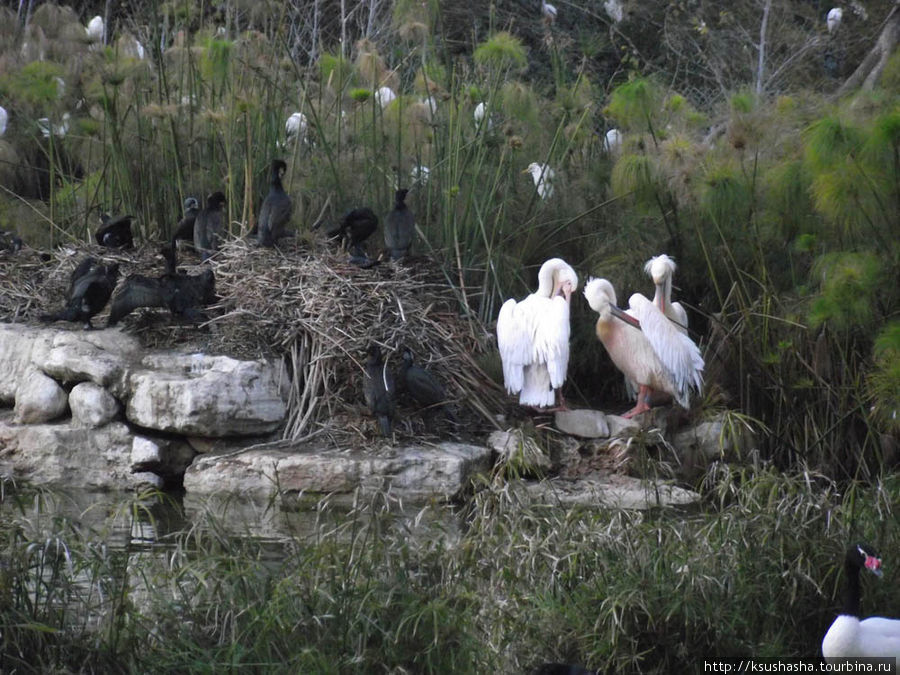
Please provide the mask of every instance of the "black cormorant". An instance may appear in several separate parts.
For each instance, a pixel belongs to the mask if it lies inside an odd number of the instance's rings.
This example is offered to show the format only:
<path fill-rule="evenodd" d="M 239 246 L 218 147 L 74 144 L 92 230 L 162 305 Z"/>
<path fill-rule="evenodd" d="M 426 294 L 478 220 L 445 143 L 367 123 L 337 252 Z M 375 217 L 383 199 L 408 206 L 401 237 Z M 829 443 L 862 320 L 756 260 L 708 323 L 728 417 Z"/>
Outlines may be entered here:
<path fill-rule="evenodd" d="M 391 259 L 398 260 L 408 255 L 415 231 L 415 217 L 405 204 L 405 198 L 408 193 L 408 189 L 398 189 L 396 193 L 395 208 L 385 217 L 384 235 L 385 243 L 390 253 Z"/>
<path fill-rule="evenodd" d="M 390 437 L 392 432 L 392 421 L 395 416 L 395 408 L 394 403 L 395 387 L 393 378 L 383 362 L 381 351 L 377 344 L 371 343 L 367 350 L 368 357 L 366 362 L 364 376 L 364 394 L 366 402 L 372 414 L 376 416 L 383 436 Z"/>
<path fill-rule="evenodd" d="M 340 233 L 345 245 L 351 256 L 365 256 L 362 245 L 377 229 L 379 221 L 377 216 L 371 208 L 367 207 L 351 209 L 343 218 L 340 229 Z"/>
<path fill-rule="evenodd" d="M 402 361 L 399 373 L 399 378 L 407 392 L 421 405 L 433 411 L 445 407 L 448 417 L 455 419 L 452 414 L 444 405 L 447 399 L 445 388 L 430 372 L 414 363 L 414 357 L 412 352 L 408 347 L 404 347 L 401 352 Z"/>
<path fill-rule="evenodd" d="M 258 221 L 258 241 L 260 245 L 268 247 L 274 246 L 278 239 L 285 236 L 285 226 L 289 223 L 293 207 L 291 197 L 283 190 L 282 177 L 288 167 L 282 159 L 274 159 L 271 166 L 270 189 L 261 206 Z"/>
<path fill-rule="evenodd" d="M 107 265 L 98 263 L 95 259 L 88 257 L 81 261 L 73 272 L 67 296 L 66 306 L 58 312 L 41 316 L 42 321 L 83 321 L 85 330 L 92 329 L 91 319 L 103 309 L 109 300 L 115 287 L 119 271 L 119 265 L 115 263 Z"/>
<path fill-rule="evenodd" d="M 131 226 L 133 216 L 129 215 L 120 216 L 113 218 L 106 214 L 101 214 L 101 225 L 95 234 L 96 241 L 100 245 L 109 248 L 132 249 L 134 244 Z"/>
<path fill-rule="evenodd" d="M 172 238 L 172 244 L 179 240 L 194 241 L 194 228 L 196 219 L 199 212 L 199 203 L 197 199 L 193 197 L 189 197 L 184 200 L 184 214 L 177 226 Z"/>
<path fill-rule="evenodd" d="M 215 278 L 213 270 L 207 266 L 199 275 L 190 275 L 178 272 L 176 268 L 175 247 L 168 243 L 160 250 L 166 261 L 166 273 L 156 278 L 139 275 L 133 275 L 127 278 L 112 301 L 108 325 L 114 325 L 137 308 L 144 307 L 158 307 L 167 308 L 174 316 L 182 316 L 189 319 L 196 319 L 199 314 L 198 309 L 215 302 Z"/>
<path fill-rule="evenodd" d="M 223 216 L 223 206 L 226 202 L 226 196 L 220 191 L 215 191 L 207 197 L 207 206 L 197 214 L 194 226 L 194 245 L 202 260 L 207 260 L 217 250 L 224 231 Z"/>

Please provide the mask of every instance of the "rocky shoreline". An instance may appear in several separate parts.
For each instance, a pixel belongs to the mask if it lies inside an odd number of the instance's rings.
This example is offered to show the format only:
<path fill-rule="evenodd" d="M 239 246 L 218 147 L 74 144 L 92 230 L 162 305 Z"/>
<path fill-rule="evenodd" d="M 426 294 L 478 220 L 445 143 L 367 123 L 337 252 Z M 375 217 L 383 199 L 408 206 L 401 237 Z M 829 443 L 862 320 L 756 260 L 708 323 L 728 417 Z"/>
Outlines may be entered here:
<path fill-rule="evenodd" d="M 524 460 L 526 478 L 509 479 L 521 499 L 564 505 L 583 504 L 634 508 L 695 502 L 697 494 L 683 488 L 594 466 L 591 460 L 629 446 L 628 439 L 645 432 L 648 423 L 672 442 L 685 466 L 707 463 L 731 452 L 720 423 L 707 422 L 669 434 L 662 411 L 641 424 L 597 411 L 579 410 L 556 414 L 555 427 L 565 435 L 564 452 L 551 456 L 538 450 L 528 459 L 525 438 L 519 431 L 495 432 L 482 443 L 451 441 L 390 443 L 379 441 L 370 447 L 336 448 L 310 440 L 293 442 L 275 438 L 286 417 L 287 380 L 281 364 L 258 360 L 239 360 L 224 356 L 143 349 L 136 338 L 116 329 L 86 331 L 0 324 L 0 474 L 36 484 L 112 489 L 183 487 L 189 495 L 226 495 L 265 500 L 277 498 L 283 508 L 299 508 L 326 495 L 350 502 L 355 495 L 387 490 L 408 501 L 453 500 L 468 492 L 476 476 L 488 476 L 499 461 Z"/>

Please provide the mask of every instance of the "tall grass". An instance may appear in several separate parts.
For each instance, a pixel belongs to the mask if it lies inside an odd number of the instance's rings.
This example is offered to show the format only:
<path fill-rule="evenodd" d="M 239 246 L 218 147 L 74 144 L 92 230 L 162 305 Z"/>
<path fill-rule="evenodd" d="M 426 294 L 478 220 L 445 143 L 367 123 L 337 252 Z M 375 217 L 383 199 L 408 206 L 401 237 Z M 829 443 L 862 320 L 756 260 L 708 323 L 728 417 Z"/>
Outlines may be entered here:
<path fill-rule="evenodd" d="M 895 508 L 900 488 L 896 480 L 869 486 L 854 482 L 841 492 L 823 476 L 810 472 L 788 475 L 766 468 L 751 471 L 716 470 L 706 477 L 707 500 L 701 511 L 657 512 L 567 510 L 523 504 L 512 487 L 483 487 L 460 511 L 433 504 L 416 512 L 398 511 L 387 494 L 340 514 L 322 505 L 314 527 L 276 543 L 234 534 L 212 515 L 150 546 L 133 535 L 117 546 L 104 546 L 112 531 L 138 532 L 152 522 L 153 502 L 164 497 L 144 495 L 88 526 L 80 519 L 54 519 L 51 507 L 31 503 L 49 497 L 14 490 L 5 494 L 0 541 L 3 550 L 0 666 L 6 672 L 211 672 L 228 671 L 337 673 L 408 672 L 431 673 L 523 673 L 542 661 L 567 660 L 610 672 L 693 672 L 702 659 L 729 656 L 817 656 L 822 635 L 840 605 L 842 552 L 851 541 L 869 541 L 885 554 L 886 581 L 864 583 L 863 611 L 882 612 L 899 601 L 892 555 L 900 543 Z"/>

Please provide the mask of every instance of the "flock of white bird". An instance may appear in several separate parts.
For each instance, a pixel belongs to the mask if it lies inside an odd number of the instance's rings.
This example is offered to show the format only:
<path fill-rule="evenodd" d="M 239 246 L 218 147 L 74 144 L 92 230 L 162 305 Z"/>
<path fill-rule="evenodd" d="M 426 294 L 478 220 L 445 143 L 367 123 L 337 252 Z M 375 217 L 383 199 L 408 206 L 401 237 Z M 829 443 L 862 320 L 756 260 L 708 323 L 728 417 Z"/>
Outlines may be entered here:
<path fill-rule="evenodd" d="M 699 349 L 687 333 L 687 316 L 683 306 L 671 301 L 672 279 L 676 266 L 672 259 L 665 254 L 652 258 L 644 267 L 656 286 L 653 301 L 638 293 L 631 296 L 628 310 L 619 309 L 613 285 L 606 279 L 590 279 L 584 289 L 584 295 L 592 309 L 597 312 L 596 334 L 614 363 L 637 392 L 637 404 L 623 416 L 628 418 L 649 410 L 655 392 L 667 395 L 684 407 L 688 407 L 691 392 L 701 393 L 704 362 Z M 578 288 L 578 278 L 574 270 L 562 259 L 554 258 L 545 262 L 539 270 L 537 291 L 518 302 L 511 298 L 502 305 L 497 321 L 497 341 L 503 367 L 505 387 L 510 394 L 519 394 L 519 405 L 537 408 L 566 407 L 561 389 L 565 380 L 569 356 L 569 314 L 571 295 Z"/>

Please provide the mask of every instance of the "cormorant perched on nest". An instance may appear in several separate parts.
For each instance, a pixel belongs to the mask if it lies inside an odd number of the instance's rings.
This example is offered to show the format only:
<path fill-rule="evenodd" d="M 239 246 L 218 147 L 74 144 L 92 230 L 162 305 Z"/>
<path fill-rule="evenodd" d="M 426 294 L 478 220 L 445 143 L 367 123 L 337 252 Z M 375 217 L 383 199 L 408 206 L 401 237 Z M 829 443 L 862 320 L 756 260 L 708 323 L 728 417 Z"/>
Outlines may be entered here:
<path fill-rule="evenodd" d="M 215 277 L 212 269 L 208 266 L 199 275 L 190 275 L 178 272 L 176 268 L 175 246 L 167 243 L 160 251 L 166 260 L 166 273 L 158 278 L 153 278 L 141 275 L 134 275 L 127 278 L 113 300 L 109 318 L 108 326 L 114 325 L 137 308 L 144 307 L 161 307 L 169 309 L 172 314 L 193 320 L 199 317 L 198 309 L 215 302 Z"/>
<path fill-rule="evenodd" d="M 194 245 L 203 260 L 208 260 L 217 249 L 224 230 L 222 209 L 226 201 L 225 195 L 220 191 L 215 191 L 207 197 L 207 206 L 197 214 L 194 226 Z"/>
<path fill-rule="evenodd" d="M 199 212 L 199 203 L 197 199 L 193 197 L 189 197 L 184 200 L 184 214 L 177 226 L 172 238 L 173 247 L 178 240 L 194 241 L 194 228 L 196 219 Z"/>
<path fill-rule="evenodd" d="M 271 167 L 270 189 L 261 206 L 258 221 L 258 240 L 260 245 L 268 247 L 274 246 L 278 239 L 285 236 L 285 227 L 290 220 L 293 207 L 291 197 L 283 190 L 282 177 L 288 167 L 282 159 L 273 159 Z"/>
<path fill-rule="evenodd" d="M 415 217 L 405 204 L 405 199 L 408 193 L 408 189 L 398 189 L 396 193 L 395 208 L 386 216 L 385 221 L 384 235 L 385 243 L 390 253 L 391 259 L 398 260 L 408 255 L 415 231 Z"/>
<path fill-rule="evenodd" d="M 399 373 L 399 379 L 404 387 L 415 400 L 424 407 L 431 410 L 432 412 L 440 408 L 444 408 L 449 418 L 454 419 L 453 415 L 445 406 L 447 398 L 445 388 L 430 372 L 415 364 L 413 353 L 408 347 L 404 347 L 401 352 L 402 363 Z"/>
<path fill-rule="evenodd" d="M 65 307 L 56 313 L 41 315 L 41 321 L 83 321 L 85 330 L 92 329 L 91 319 L 103 309 L 113 293 L 119 273 L 119 265 L 115 263 L 108 265 L 98 263 L 93 257 L 86 257 L 75 269 L 72 274 Z"/>
<path fill-rule="evenodd" d="M 369 409 L 378 420 L 383 437 L 390 437 L 392 432 L 392 421 L 395 416 L 395 408 L 394 404 L 395 386 L 392 376 L 384 364 L 380 348 L 375 343 L 370 343 L 367 350 L 368 358 L 366 362 L 364 376 L 364 396 Z"/>
<path fill-rule="evenodd" d="M 101 227 L 95 232 L 95 237 L 98 244 L 109 248 L 132 249 L 134 244 L 131 226 L 133 216 L 127 215 L 120 216 L 113 218 L 106 214 L 101 214 Z"/>
<path fill-rule="evenodd" d="M 377 216 L 371 208 L 367 207 L 351 209 L 343 218 L 340 229 L 340 234 L 351 256 L 358 255 L 365 255 L 361 245 L 377 230 L 379 221 Z"/>

